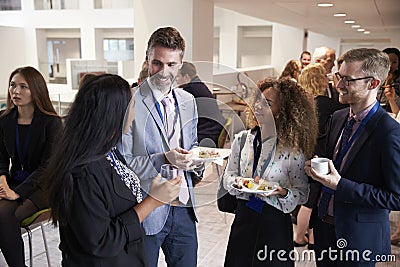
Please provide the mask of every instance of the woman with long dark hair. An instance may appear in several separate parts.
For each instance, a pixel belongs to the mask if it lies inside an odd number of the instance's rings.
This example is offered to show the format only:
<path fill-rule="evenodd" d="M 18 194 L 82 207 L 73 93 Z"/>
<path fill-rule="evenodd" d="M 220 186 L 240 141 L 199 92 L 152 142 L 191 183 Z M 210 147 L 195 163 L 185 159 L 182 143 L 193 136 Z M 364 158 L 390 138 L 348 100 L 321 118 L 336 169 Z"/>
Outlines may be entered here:
<path fill-rule="evenodd" d="M 176 198 L 179 195 L 181 176 L 166 182 L 159 179 L 154 179 L 149 195 L 145 198 L 140 187 L 140 181 L 134 172 L 127 167 L 126 163 L 116 147 L 122 136 L 124 125 L 125 112 L 133 110 L 128 104 L 132 96 L 129 84 L 119 76 L 110 74 L 104 74 L 88 78 L 78 92 L 67 117 L 64 130 L 58 142 L 58 149 L 53 155 L 45 172 L 46 177 L 52 177 L 49 181 L 49 199 L 52 210 L 53 223 L 59 226 L 63 266 L 147 266 L 145 255 L 141 222 L 151 211 L 159 206 Z M 128 112 L 126 126 L 130 125 L 132 114 Z"/>
<path fill-rule="evenodd" d="M 19 68 L 13 71 L 9 78 L 7 101 L 6 109 L 1 112 L 0 121 L 0 248 L 8 265 L 14 267 L 25 266 L 23 241 L 21 237 L 20 222 L 41 209 L 49 207 L 44 195 L 41 173 L 50 155 L 51 147 L 62 127 L 61 120 L 55 111 L 50 99 L 46 83 L 42 75 L 35 68 L 27 66 Z"/>

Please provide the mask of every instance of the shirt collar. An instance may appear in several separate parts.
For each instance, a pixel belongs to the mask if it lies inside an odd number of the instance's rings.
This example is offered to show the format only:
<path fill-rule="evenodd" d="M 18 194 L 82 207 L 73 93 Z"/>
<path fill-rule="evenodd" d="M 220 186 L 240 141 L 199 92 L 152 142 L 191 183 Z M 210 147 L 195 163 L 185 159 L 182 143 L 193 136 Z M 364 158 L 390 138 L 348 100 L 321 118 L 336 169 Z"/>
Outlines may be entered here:
<path fill-rule="evenodd" d="M 165 97 L 168 96 L 172 101 L 174 100 L 172 92 L 172 90 L 171 89 L 167 95 L 165 95 L 159 90 L 151 83 L 151 79 L 148 79 L 148 84 L 156 101 L 159 102 Z"/>
<path fill-rule="evenodd" d="M 353 117 L 357 122 L 361 122 L 367 115 L 374 106 L 376 103 L 376 99 L 372 104 L 365 109 L 361 111 L 354 115 L 351 109 L 350 110 L 349 118 Z"/>

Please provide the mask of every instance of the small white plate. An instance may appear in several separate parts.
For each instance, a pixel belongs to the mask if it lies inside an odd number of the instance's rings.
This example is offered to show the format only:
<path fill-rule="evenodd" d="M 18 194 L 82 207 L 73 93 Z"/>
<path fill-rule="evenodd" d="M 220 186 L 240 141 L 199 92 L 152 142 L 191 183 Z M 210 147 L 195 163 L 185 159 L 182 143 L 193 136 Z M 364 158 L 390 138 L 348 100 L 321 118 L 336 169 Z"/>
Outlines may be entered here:
<path fill-rule="evenodd" d="M 258 188 L 260 185 L 255 183 L 253 188 L 251 189 L 247 188 L 246 186 L 242 186 L 240 189 L 235 186 L 234 186 L 238 191 L 246 193 L 259 194 L 263 194 L 267 195 L 275 191 L 277 186 L 280 185 L 276 182 L 268 181 L 266 181 L 265 190 L 258 190 Z M 246 180 L 250 180 L 254 182 L 254 179 L 250 178 L 245 178 Z M 268 188 L 270 189 L 267 189 Z"/>
<path fill-rule="evenodd" d="M 231 149 L 212 148 L 206 147 L 196 147 L 191 150 L 193 153 L 193 161 L 196 162 L 210 162 L 226 158 L 231 154 Z M 199 153 L 202 151 L 209 151 L 217 153 L 217 151 L 219 156 L 215 157 L 211 157 L 203 158 L 199 156 Z"/>

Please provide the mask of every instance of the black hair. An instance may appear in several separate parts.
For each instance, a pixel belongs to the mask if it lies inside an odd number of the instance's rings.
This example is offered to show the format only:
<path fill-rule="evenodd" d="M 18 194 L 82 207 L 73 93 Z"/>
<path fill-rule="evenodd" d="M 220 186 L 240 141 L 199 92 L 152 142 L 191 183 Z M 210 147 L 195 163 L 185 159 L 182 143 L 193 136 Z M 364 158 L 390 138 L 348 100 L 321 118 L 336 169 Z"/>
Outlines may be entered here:
<path fill-rule="evenodd" d="M 384 52 L 387 54 L 395 54 L 397 56 L 398 60 L 399 63 L 398 68 L 395 72 L 395 75 L 398 76 L 400 75 L 400 53 L 399 49 L 395 48 L 385 48 L 385 49 L 381 51 Z"/>
<path fill-rule="evenodd" d="M 87 79 L 78 92 L 67 116 L 62 134 L 55 146 L 47 167 L 43 176 L 48 178 L 49 193 L 48 194 L 50 206 L 52 210 L 52 214 L 53 224 L 57 225 L 57 221 L 61 224 L 66 223 L 69 213 L 74 187 L 74 183 L 71 174 L 74 168 L 97 159 L 105 156 L 108 151 L 117 144 L 121 137 L 124 118 L 131 96 L 131 90 L 127 81 L 117 75 L 109 74 L 102 74 Z"/>

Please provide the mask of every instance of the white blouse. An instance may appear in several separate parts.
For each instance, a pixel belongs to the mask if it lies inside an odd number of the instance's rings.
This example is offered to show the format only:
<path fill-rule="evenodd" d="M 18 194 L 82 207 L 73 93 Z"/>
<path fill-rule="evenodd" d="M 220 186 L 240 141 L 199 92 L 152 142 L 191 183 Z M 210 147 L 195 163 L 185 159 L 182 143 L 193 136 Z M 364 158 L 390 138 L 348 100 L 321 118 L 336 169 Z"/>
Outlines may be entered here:
<path fill-rule="evenodd" d="M 272 196 L 266 196 L 256 195 L 268 204 L 286 213 L 293 211 L 297 205 L 305 203 L 308 199 L 309 189 L 308 178 L 304 170 L 305 156 L 303 153 L 293 151 L 286 147 L 284 150 L 276 152 L 261 178 L 269 181 L 276 182 L 282 187 L 288 189 L 288 194 L 284 197 L 280 197 L 276 195 Z M 241 174 L 238 173 L 239 153 L 242 135 L 242 131 L 236 135 L 231 147 L 232 151 L 227 164 L 223 177 L 224 188 L 228 190 L 230 194 L 235 195 L 240 199 L 249 200 L 250 193 L 242 193 L 232 186 L 235 182 L 236 177 L 252 178 L 254 156 L 253 147 L 253 143 L 255 135 L 251 133 L 251 130 L 247 130 L 248 132 L 245 143 L 241 152 L 240 165 Z M 259 174 L 271 151 L 274 147 L 275 141 L 273 138 L 263 142 L 259 162 L 256 168 Z"/>

